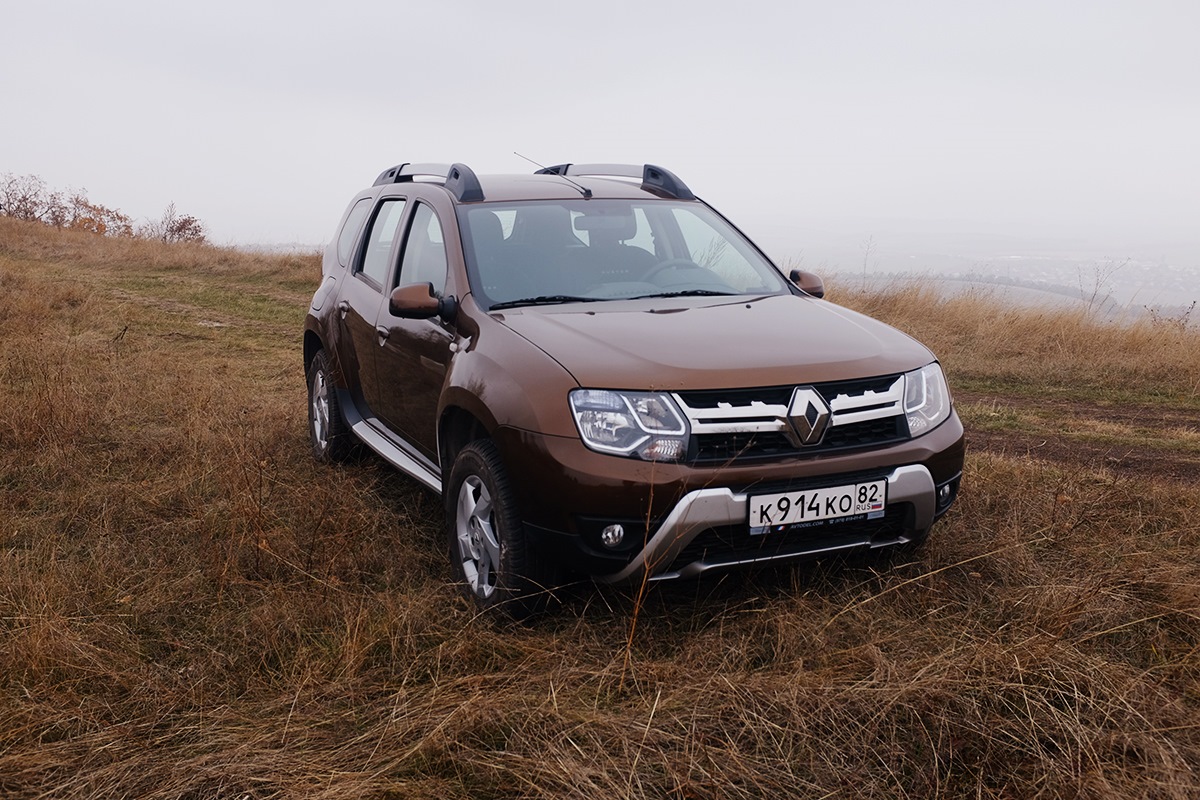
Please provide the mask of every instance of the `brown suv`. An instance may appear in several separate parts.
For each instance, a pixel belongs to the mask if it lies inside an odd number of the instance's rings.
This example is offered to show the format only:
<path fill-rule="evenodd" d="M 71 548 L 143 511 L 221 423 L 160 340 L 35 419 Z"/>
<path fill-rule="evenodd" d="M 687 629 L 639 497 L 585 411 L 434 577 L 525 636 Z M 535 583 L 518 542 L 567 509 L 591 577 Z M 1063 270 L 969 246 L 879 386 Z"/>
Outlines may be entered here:
<path fill-rule="evenodd" d="M 823 300 L 821 279 L 798 270 L 785 277 L 749 240 L 665 168 L 600 164 L 555 166 L 531 175 L 479 176 L 463 165 L 405 164 L 388 170 L 352 200 L 323 259 L 323 279 L 307 315 L 304 338 L 313 452 L 322 461 L 343 459 L 358 440 L 444 498 L 450 555 L 470 593 L 484 608 L 502 603 L 516 615 L 535 610 L 559 579 L 579 572 L 607 582 L 690 577 L 712 569 L 920 542 L 957 495 L 964 459 L 963 433 L 941 370 L 930 350 L 891 327 Z"/>

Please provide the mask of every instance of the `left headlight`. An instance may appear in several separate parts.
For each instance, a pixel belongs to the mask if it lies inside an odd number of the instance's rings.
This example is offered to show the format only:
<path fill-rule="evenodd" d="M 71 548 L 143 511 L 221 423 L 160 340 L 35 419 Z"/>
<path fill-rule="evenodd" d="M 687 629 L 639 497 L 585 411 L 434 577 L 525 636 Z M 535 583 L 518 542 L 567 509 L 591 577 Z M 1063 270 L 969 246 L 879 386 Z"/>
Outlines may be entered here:
<path fill-rule="evenodd" d="M 905 375 L 905 392 L 904 407 L 911 436 L 916 437 L 932 429 L 949 417 L 951 406 L 950 393 L 940 365 L 935 362 Z"/>
<path fill-rule="evenodd" d="M 569 400 L 573 416 L 583 442 L 589 448 L 602 453 L 636 457 L 653 461 L 679 461 L 687 451 L 687 425 L 673 399 L 666 393 L 628 392 L 604 390 L 578 389 L 570 393 Z"/>

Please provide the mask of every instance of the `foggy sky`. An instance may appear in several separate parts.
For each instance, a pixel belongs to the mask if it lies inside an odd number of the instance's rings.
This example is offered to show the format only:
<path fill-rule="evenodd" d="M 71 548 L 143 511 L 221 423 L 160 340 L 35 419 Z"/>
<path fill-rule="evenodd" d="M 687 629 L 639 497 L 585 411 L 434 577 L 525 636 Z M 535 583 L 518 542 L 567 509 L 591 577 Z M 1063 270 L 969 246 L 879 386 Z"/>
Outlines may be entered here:
<path fill-rule="evenodd" d="M 1193 2 L 771 2 L 342 2 L 36 2 L 4 0 L 0 22 L 0 173 L 38 174 L 53 188 L 85 188 L 92 199 L 140 218 L 157 216 L 169 202 L 207 222 L 213 242 L 224 244 L 326 242 L 349 197 L 387 166 L 404 161 L 463 161 L 482 173 L 532 170 L 513 150 L 542 162 L 649 162 L 668 167 L 781 259 L 862 238 L 987 236 L 1024 241 L 1079 241 L 1104 249 L 1138 243 L 1200 255 L 1200 4 Z"/>

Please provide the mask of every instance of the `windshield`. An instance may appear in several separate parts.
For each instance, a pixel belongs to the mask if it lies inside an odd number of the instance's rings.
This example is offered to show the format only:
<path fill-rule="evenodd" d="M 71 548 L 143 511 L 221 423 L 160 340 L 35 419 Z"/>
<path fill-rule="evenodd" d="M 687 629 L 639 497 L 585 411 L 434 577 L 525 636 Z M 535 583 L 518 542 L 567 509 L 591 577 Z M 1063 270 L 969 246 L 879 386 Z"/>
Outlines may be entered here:
<path fill-rule="evenodd" d="M 664 296 L 773 294 L 786 290 L 782 278 L 754 247 L 718 215 L 701 203 L 654 200 L 575 200 L 492 203 L 460 207 L 463 240 L 473 291 L 484 308 Z"/>

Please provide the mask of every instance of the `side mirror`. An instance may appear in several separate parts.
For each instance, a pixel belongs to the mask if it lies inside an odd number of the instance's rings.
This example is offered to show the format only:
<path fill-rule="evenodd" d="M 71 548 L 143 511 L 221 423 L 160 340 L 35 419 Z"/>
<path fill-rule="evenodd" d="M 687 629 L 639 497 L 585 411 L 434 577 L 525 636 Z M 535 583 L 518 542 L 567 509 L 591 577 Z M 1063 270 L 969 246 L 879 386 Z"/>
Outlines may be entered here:
<path fill-rule="evenodd" d="M 824 297 L 825 292 L 823 282 L 821 278 L 815 274 L 803 270 L 795 269 L 790 272 L 789 277 L 792 283 L 807 294 L 819 299 Z"/>
<path fill-rule="evenodd" d="M 393 316 L 411 319 L 426 319 L 439 316 L 448 321 L 453 319 L 457 310 L 457 300 L 452 296 L 438 297 L 432 283 L 427 282 L 400 286 L 393 290 L 389 299 L 389 311 Z"/>

